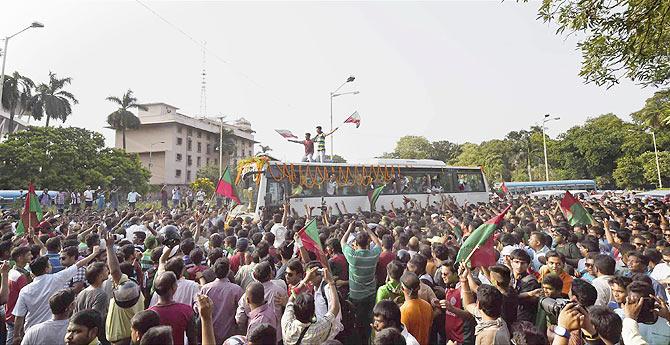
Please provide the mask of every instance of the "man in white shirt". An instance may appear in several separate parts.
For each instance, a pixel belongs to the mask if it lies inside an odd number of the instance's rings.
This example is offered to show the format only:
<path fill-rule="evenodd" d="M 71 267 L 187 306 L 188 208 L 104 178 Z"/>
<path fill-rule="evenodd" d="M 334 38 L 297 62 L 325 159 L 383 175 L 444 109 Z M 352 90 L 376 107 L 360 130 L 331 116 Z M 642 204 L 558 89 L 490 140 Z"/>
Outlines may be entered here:
<path fill-rule="evenodd" d="M 126 239 L 130 240 L 132 241 L 134 237 L 135 232 L 143 232 L 146 234 L 146 238 L 152 234 L 144 225 L 140 223 L 140 218 L 138 217 L 132 217 L 129 221 L 130 225 L 126 230 Z"/>
<path fill-rule="evenodd" d="M 48 300 L 54 293 L 63 288 L 64 284 L 76 275 L 79 268 L 85 266 L 101 253 L 100 248 L 95 247 L 92 253 L 84 259 L 80 260 L 75 264 L 63 270 L 53 274 L 49 274 L 52 268 L 47 256 L 43 256 L 33 260 L 30 264 L 31 273 L 35 276 L 34 280 L 20 291 L 18 299 L 12 312 L 15 317 L 14 339 L 15 343 L 23 338 L 24 331 L 37 324 L 47 321 L 53 316 L 49 308 Z"/>
<path fill-rule="evenodd" d="M 540 258 L 545 256 L 549 249 L 544 243 L 544 235 L 540 232 L 533 232 L 530 236 L 528 243 L 533 253 L 532 257 L 532 267 L 535 271 L 539 271 L 540 268 L 543 264 L 544 259 L 540 260 Z"/>
<path fill-rule="evenodd" d="M 181 303 L 192 306 L 200 290 L 200 285 L 194 281 L 185 279 L 182 275 L 184 268 L 184 260 L 180 257 L 176 257 L 169 260 L 165 263 L 165 272 L 169 271 L 175 273 L 177 280 L 177 288 L 173 298 L 174 302 Z M 150 306 L 154 306 L 158 301 L 158 295 L 155 291 L 150 302 Z"/>
<path fill-rule="evenodd" d="M 271 233 L 275 236 L 275 240 L 273 246 L 276 248 L 280 248 L 284 243 L 286 239 L 286 235 L 288 231 L 282 223 L 282 215 L 275 214 L 273 218 L 274 223 L 270 230 Z"/>
<path fill-rule="evenodd" d="M 90 189 L 90 187 L 84 191 L 85 207 L 86 208 L 90 208 L 92 207 L 93 199 L 93 190 Z"/>
<path fill-rule="evenodd" d="M 21 342 L 21 345 L 35 345 L 48 344 L 59 345 L 64 344 L 64 340 L 67 328 L 69 316 L 73 313 L 75 295 L 73 290 L 68 289 L 64 289 L 57 292 L 49 298 L 49 306 L 53 315 L 52 319 L 33 326 L 26 332 Z"/>
<path fill-rule="evenodd" d="M 137 202 L 139 197 L 141 197 L 142 196 L 133 189 L 128 193 L 127 200 L 131 209 L 134 209 L 135 207 L 136 202 Z"/>
<path fill-rule="evenodd" d="M 394 328 L 400 331 L 407 345 L 419 345 L 419 344 L 415 337 L 410 333 L 407 330 L 401 322 L 401 313 L 399 308 L 396 303 L 390 300 L 383 300 L 376 304 L 373 310 L 373 321 L 372 326 L 377 333 L 387 328 Z"/>

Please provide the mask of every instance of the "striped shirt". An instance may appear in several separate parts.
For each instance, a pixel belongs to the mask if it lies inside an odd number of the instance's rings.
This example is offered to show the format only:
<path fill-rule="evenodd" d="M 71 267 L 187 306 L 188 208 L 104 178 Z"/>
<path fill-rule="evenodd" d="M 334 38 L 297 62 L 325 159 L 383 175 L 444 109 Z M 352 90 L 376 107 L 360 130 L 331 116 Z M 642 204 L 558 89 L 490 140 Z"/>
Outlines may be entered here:
<path fill-rule="evenodd" d="M 314 138 L 314 142 L 318 143 L 317 144 L 317 151 L 325 151 L 325 134 L 323 133 L 318 133 Z"/>
<path fill-rule="evenodd" d="M 376 281 L 375 274 L 377 262 L 381 252 L 381 248 L 376 246 L 372 249 L 364 249 L 354 250 L 350 245 L 346 245 L 342 250 L 349 265 L 349 297 L 352 299 L 363 299 L 367 297 L 375 295 L 376 291 Z"/>

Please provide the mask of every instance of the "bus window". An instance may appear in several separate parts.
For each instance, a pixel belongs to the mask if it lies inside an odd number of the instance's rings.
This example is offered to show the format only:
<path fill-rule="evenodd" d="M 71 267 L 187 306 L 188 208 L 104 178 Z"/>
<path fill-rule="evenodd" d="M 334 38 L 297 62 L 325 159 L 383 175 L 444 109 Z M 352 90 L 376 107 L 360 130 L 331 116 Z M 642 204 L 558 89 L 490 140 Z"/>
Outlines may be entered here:
<path fill-rule="evenodd" d="M 441 174 L 440 179 L 440 184 L 442 187 L 443 191 L 447 193 L 454 192 L 456 191 L 456 188 L 454 188 L 454 179 L 453 172 L 451 171 L 445 171 Z"/>
<path fill-rule="evenodd" d="M 471 171 L 473 172 L 461 172 L 463 171 L 457 173 L 458 187 L 458 191 L 463 192 L 481 192 L 485 191 L 484 183 L 483 181 L 481 172 Z"/>
<path fill-rule="evenodd" d="M 257 176 L 256 173 L 248 173 L 242 180 L 237 187 L 238 193 L 240 200 L 243 205 L 250 205 L 249 208 L 251 210 L 255 209 L 258 196 L 258 185 L 254 179 Z"/>

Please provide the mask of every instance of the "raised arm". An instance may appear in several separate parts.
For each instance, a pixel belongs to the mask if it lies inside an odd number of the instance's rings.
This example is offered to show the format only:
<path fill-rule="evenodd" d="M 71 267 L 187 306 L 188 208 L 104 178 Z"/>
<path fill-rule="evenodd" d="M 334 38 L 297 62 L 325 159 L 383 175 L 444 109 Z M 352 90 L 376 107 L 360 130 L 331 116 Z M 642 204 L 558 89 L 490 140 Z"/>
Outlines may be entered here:
<path fill-rule="evenodd" d="M 8 283 L 8 274 L 11 268 L 9 261 L 4 261 L 0 267 L 1 280 L 0 293 L 0 305 L 3 305 L 7 303 L 8 299 L 9 288 Z"/>
<path fill-rule="evenodd" d="M 459 277 L 461 288 L 461 293 L 463 305 L 463 308 L 470 313 L 474 315 L 473 313 L 476 308 L 476 304 L 474 299 L 469 285 L 469 281 L 470 271 L 467 267 L 465 263 L 461 263 L 459 270 Z"/>
<path fill-rule="evenodd" d="M 332 314 L 334 320 L 340 312 L 341 307 L 339 302 L 339 298 L 336 285 L 334 281 L 329 268 L 323 268 L 323 278 L 326 282 L 329 289 L 330 299 L 332 302 L 329 306 L 328 312 Z"/>
<path fill-rule="evenodd" d="M 355 225 L 355 221 L 351 221 L 347 229 L 342 237 L 340 241 L 341 247 L 344 248 L 347 244 L 347 240 L 349 237 L 349 236 Z"/>
<path fill-rule="evenodd" d="M 212 311 L 213 303 L 210 298 L 206 295 L 199 294 L 197 297 L 197 302 L 200 315 L 201 325 L 202 341 L 202 345 L 216 345 L 216 341 L 214 333 L 212 317 Z"/>
<path fill-rule="evenodd" d="M 115 284 L 118 284 L 121 279 L 121 269 L 119 265 L 119 259 L 114 251 L 114 234 L 108 233 L 110 232 L 105 232 L 105 245 L 107 248 L 107 264 L 109 267 L 109 275 L 111 275 L 113 280 Z"/>
<path fill-rule="evenodd" d="M 363 224 L 364 229 L 369 235 L 374 244 L 380 248 L 381 248 L 382 245 L 380 240 L 376 234 L 370 229 L 369 228 L 365 222 L 361 223 Z"/>

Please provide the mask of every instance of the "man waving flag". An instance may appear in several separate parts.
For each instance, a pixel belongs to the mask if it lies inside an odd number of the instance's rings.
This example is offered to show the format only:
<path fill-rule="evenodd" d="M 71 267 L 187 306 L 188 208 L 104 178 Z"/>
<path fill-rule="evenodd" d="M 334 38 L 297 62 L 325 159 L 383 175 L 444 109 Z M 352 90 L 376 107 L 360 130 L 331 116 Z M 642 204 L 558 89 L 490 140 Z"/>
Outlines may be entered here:
<path fill-rule="evenodd" d="M 574 226 L 578 224 L 585 225 L 590 225 L 593 221 L 593 217 L 589 213 L 573 195 L 568 191 L 566 191 L 564 196 L 560 203 L 560 208 L 570 225 Z"/>
<path fill-rule="evenodd" d="M 505 208 L 501 213 L 486 222 L 473 231 L 467 239 L 463 243 L 457 255 L 456 262 L 470 262 L 472 268 L 484 266 L 490 266 L 495 265 L 496 261 L 494 246 L 494 232 L 501 223 L 505 215 L 512 205 Z"/>

